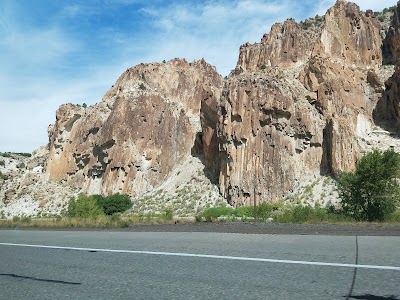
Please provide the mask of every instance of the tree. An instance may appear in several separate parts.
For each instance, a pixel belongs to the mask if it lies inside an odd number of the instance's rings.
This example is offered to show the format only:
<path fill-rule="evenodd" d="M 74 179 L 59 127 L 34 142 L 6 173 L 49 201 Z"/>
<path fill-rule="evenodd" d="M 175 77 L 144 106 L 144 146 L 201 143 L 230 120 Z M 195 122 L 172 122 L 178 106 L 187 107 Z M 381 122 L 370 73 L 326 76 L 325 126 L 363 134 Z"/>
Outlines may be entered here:
<path fill-rule="evenodd" d="M 337 179 L 338 192 L 342 202 L 343 212 L 357 220 L 362 221 L 382 221 L 395 211 L 400 199 L 399 176 L 400 178 L 400 154 L 392 150 L 383 151 L 375 150 L 367 154 L 356 164 L 356 169 L 354 173 L 342 172 Z"/>
<path fill-rule="evenodd" d="M 93 195 L 94 199 L 96 200 L 97 204 L 103 211 L 106 215 L 111 215 L 118 212 L 123 212 L 132 207 L 133 205 L 129 196 L 125 194 L 121 194 L 117 193 L 110 196 L 105 197 L 101 195 Z"/>
<path fill-rule="evenodd" d="M 99 216 L 104 215 L 104 213 L 97 203 L 96 199 L 92 196 L 87 196 L 83 194 L 79 194 L 77 199 L 73 198 L 72 197 L 69 201 L 68 208 L 68 214 L 70 217 L 83 218 L 96 218 Z"/>

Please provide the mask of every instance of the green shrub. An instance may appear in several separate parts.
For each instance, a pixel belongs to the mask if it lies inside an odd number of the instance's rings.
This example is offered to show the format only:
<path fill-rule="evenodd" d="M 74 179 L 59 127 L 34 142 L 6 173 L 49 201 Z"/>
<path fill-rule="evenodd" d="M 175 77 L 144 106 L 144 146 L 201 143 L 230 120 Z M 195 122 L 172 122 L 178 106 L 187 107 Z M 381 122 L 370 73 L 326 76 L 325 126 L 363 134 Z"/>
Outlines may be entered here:
<path fill-rule="evenodd" d="M 121 220 L 121 213 L 113 213 L 115 214 L 111 215 L 111 220 L 112 222 L 116 222 Z"/>
<path fill-rule="evenodd" d="M 28 216 L 23 216 L 20 221 L 23 223 L 30 223 L 31 222 L 31 218 Z"/>
<path fill-rule="evenodd" d="M 25 157 L 30 157 L 33 155 L 30 153 L 24 153 L 18 152 L 14 154 Z"/>
<path fill-rule="evenodd" d="M 73 198 L 70 199 L 68 205 L 68 216 L 78 218 L 90 218 L 95 219 L 100 216 L 105 214 L 102 209 L 97 203 L 96 199 L 92 196 L 88 196 L 80 193 L 77 199 Z"/>
<path fill-rule="evenodd" d="M 205 210 L 202 214 L 202 218 L 203 216 L 207 221 L 211 221 L 214 219 L 216 219 L 221 216 L 230 216 L 233 214 L 234 214 L 235 209 L 228 207 L 216 207 L 212 208 L 209 208 Z"/>
<path fill-rule="evenodd" d="M 0 166 L 5 166 L 5 161 L 4 160 L 0 160 Z"/>
<path fill-rule="evenodd" d="M 164 217 L 167 220 L 172 220 L 173 218 L 173 213 L 172 209 L 168 208 L 166 210 L 165 208 Z"/>
<path fill-rule="evenodd" d="M 264 221 L 271 217 L 271 214 L 274 209 L 274 205 L 269 203 L 261 203 L 261 204 L 257 206 L 257 219 L 263 220 Z"/>
<path fill-rule="evenodd" d="M 343 212 L 356 220 L 363 221 L 382 221 L 395 211 L 400 199 L 400 188 L 398 181 L 400 174 L 400 154 L 390 150 L 383 152 L 376 150 L 365 155 L 356 165 L 356 169 L 354 173 L 341 173 L 337 181 L 339 195 L 342 201 Z"/>
<path fill-rule="evenodd" d="M 0 179 L 6 180 L 10 179 L 9 178 L 7 175 L 3 174 L 0 172 Z"/>
<path fill-rule="evenodd" d="M 396 10 L 397 6 L 391 6 L 393 7 L 385 8 L 384 8 L 382 12 L 384 13 L 393 12 Z"/>
<path fill-rule="evenodd" d="M 277 223 L 293 223 L 293 210 L 289 209 L 284 209 L 286 210 L 277 211 L 273 216 L 274 222 Z"/>
<path fill-rule="evenodd" d="M 0 153 L 0 156 L 10 158 L 14 155 L 22 156 L 26 157 L 30 157 L 33 155 L 30 153 L 22 153 L 18 152 L 16 153 L 10 152 L 2 152 L 4 153 Z"/>
<path fill-rule="evenodd" d="M 313 208 L 312 208 L 309 206 L 297 206 L 293 209 L 293 213 L 292 215 L 293 217 L 292 222 L 295 223 L 303 223 L 311 219 L 313 215 Z"/>
<path fill-rule="evenodd" d="M 399 207 L 396 211 L 387 216 L 386 221 L 393 222 L 400 222 L 400 209 Z"/>
<path fill-rule="evenodd" d="M 241 218 L 245 217 L 249 217 L 253 216 L 254 212 L 254 207 L 252 206 L 240 206 L 242 207 L 237 207 L 233 212 L 236 217 L 241 217 Z"/>
<path fill-rule="evenodd" d="M 130 198 L 129 195 L 116 193 L 118 194 L 113 195 L 104 197 L 105 196 L 99 195 L 93 195 L 93 197 L 97 203 L 97 204 L 102 210 L 106 215 L 112 215 L 116 213 L 123 212 L 131 208 L 133 204 L 132 203 Z"/>
<path fill-rule="evenodd" d="M 125 220 L 121 220 L 117 222 L 118 227 L 121 228 L 125 228 L 129 227 L 129 222 Z"/>

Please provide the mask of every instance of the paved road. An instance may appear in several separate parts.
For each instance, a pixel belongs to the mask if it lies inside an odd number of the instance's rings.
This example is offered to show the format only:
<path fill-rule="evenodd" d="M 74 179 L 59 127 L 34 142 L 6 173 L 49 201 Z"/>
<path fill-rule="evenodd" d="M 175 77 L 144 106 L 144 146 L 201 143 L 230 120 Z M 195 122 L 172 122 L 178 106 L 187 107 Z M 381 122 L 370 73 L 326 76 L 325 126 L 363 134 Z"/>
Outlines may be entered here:
<path fill-rule="evenodd" d="M 150 232 L 42 231 L 0 230 L 0 299 L 354 299 L 385 300 L 400 299 L 400 237 L 356 236 L 316 236 L 186 232 Z M 362 265 L 354 269 L 354 264 Z"/>

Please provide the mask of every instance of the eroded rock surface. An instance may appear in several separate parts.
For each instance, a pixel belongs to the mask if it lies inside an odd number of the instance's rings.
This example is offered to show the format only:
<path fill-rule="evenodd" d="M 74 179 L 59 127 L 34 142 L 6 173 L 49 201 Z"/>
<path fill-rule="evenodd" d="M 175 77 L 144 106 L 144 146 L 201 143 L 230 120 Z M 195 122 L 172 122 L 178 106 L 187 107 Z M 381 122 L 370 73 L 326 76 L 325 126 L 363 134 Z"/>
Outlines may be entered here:
<path fill-rule="evenodd" d="M 273 26 L 270 33 L 264 36 L 259 44 L 241 46 L 237 67 L 226 83 L 223 90 L 220 129 L 223 156 L 220 177 L 220 190 L 233 205 L 250 204 L 254 201 L 277 201 L 292 190 L 295 183 L 307 174 L 337 174 L 341 171 L 352 171 L 357 160 L 368 147 L 365 141 L 373 126 L 372 112 L 385 90 L 384 82 L 391 74 L 382 70 L 382 40 L 380 23 L 371 12 L 362 13 L 357 5 L 339 0 L 324 16 L 307 23 L 297 24 L 293 19 Z"/>
<path fill-rule="evenodd" d="M 57 112 L 56 123 L 49 129 L 50 147 L 50 157 L 46 171 L 51 180 L 64 181 L 70 185 L 82 188 L 83 192 L 107 194 L 120 192 L 135 196 L 148 191 L 160 184 L 169 176 L 174 167 L 179 165 L 191 152 L 195 145 L 201 153 L 205 153 L 205 160 L 211 164 L 217 156 L 215 147 L 216 131 L 216 118 L 222 78 L 213 67 L 201 60 L 190 64 L 182 59 L 177 59 L 164 63 L 141 64 L 125 71 L 99 104 L 88 108 L 79 107 L 71 104 L 63 105 Z"/>

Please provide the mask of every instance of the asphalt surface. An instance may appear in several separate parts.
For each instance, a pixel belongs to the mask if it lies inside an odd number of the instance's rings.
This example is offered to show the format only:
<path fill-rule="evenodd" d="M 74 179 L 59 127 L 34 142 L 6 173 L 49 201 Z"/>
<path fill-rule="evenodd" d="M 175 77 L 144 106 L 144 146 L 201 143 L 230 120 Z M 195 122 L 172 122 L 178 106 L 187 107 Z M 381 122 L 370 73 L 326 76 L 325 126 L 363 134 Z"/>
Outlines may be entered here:
<path fill-rule="evenodd" d="M 360 236 L 344 235 L 254 234 L 207 232 L 137 232 L 130 231 L 45 231 L 23 230 L 0 230 L 0 299 L 353 299 L 386 300 L 400 299 L 400 236 Z M 54 246 L 60 248 L 47 248 L 43 246 Z"/>

